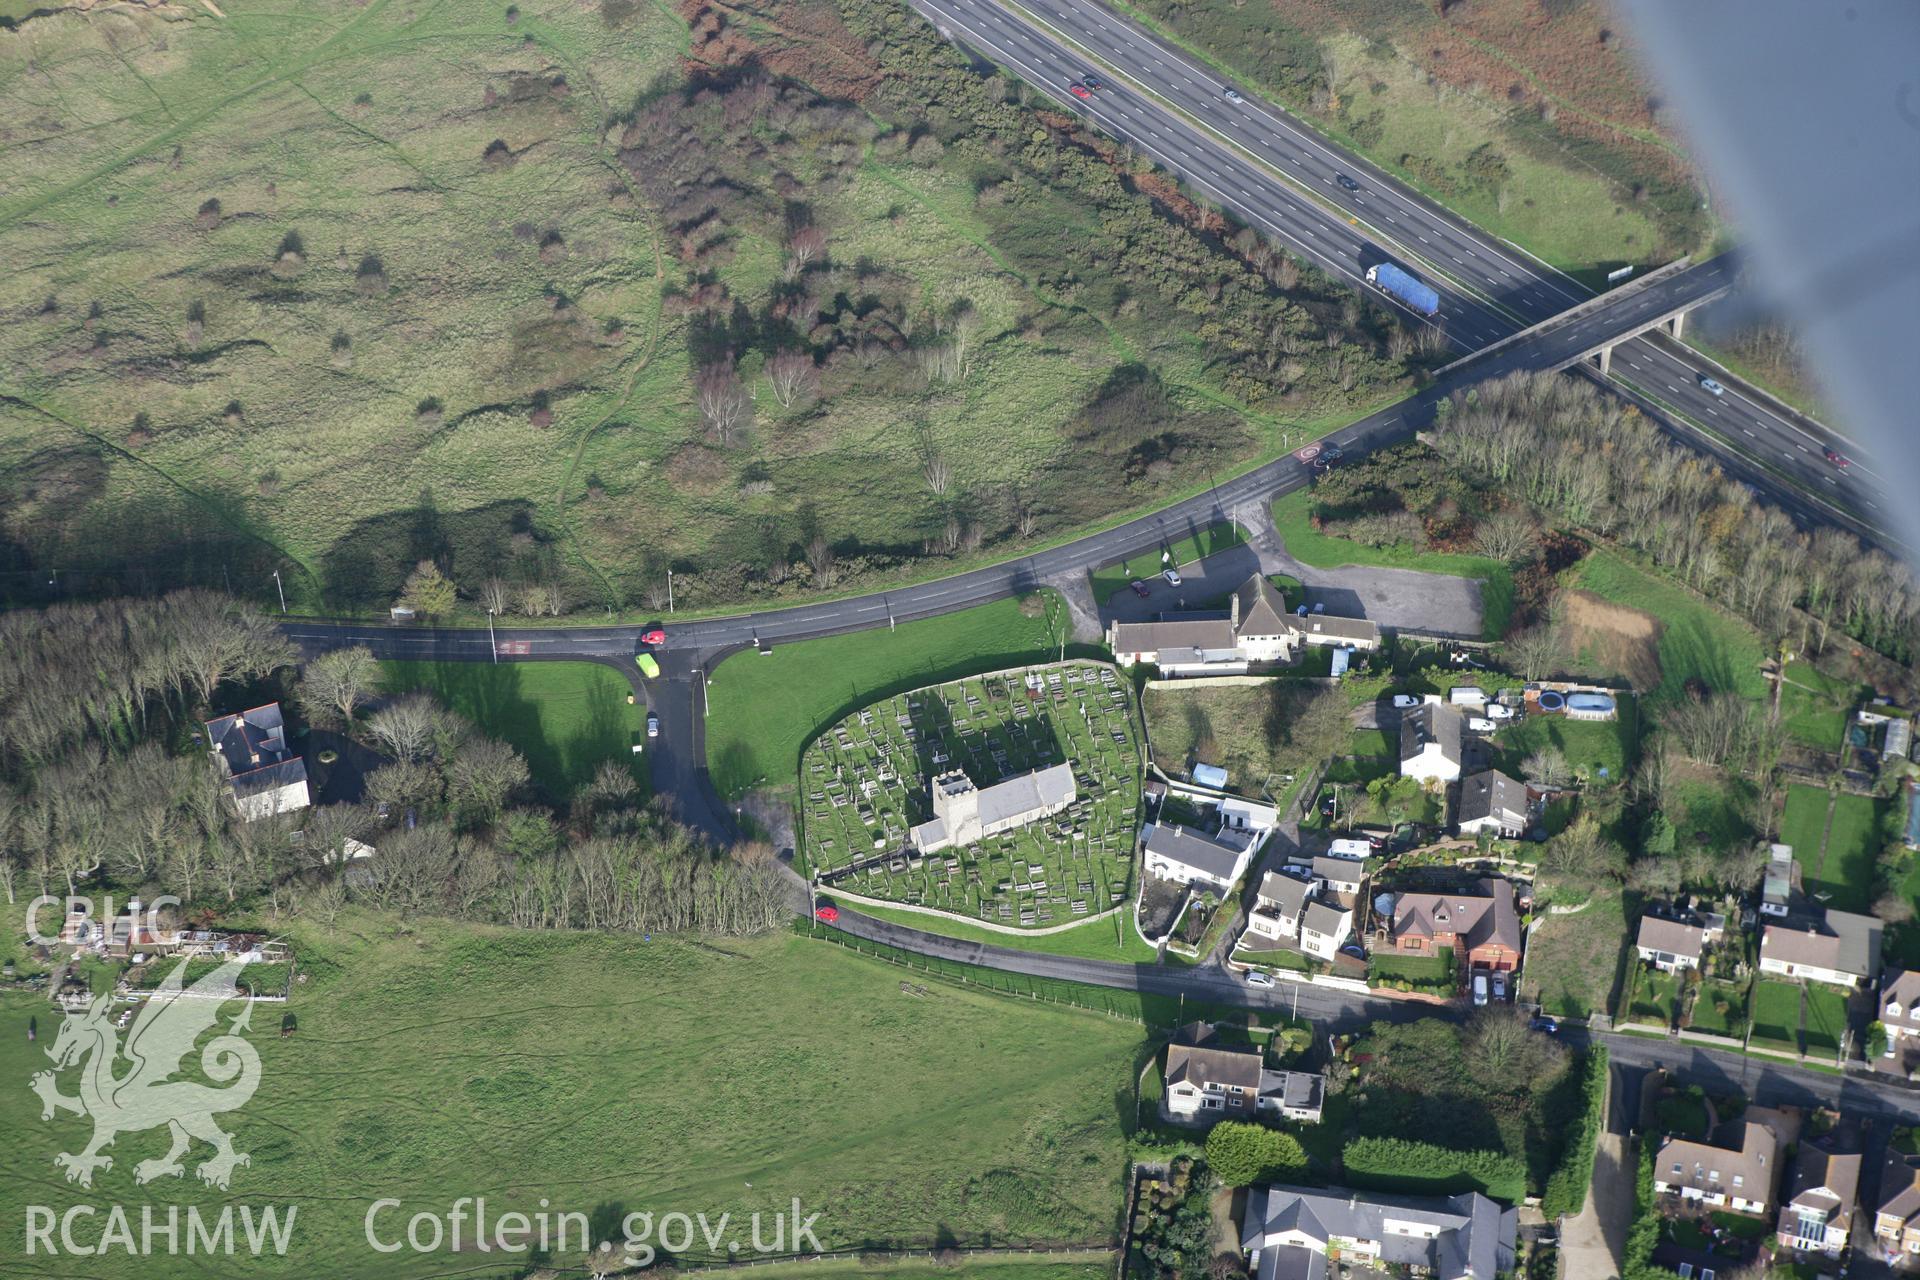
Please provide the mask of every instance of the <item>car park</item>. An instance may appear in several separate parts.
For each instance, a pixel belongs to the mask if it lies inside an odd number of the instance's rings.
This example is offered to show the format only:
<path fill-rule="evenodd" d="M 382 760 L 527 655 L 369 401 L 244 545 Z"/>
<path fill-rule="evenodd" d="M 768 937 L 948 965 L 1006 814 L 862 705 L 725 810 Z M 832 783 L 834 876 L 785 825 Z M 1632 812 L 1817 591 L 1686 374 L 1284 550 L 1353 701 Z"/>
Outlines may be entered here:
<path fill-rule="evenodd" d="M 1417 707 L 1421 704 L 1421 700 L 1418 696 L 1409 694 L 1394 694 L 1391 699 L 1391 705 L 1396 709 L 1409 709 Z"/>
<path fill-rule="evenodd" d="M 1131 589 L 1138 597 L 1146 598 L 1150 596 L 1150 588 L 1146 582 L 1141 580 L 1135 580 L 1129 584 Z"/>
<path fill-rule="evenodd" d="M 1183 580 L 1175 568 L 1168 568 L 1163 571 L 1161 576 L 1166 580 L 1169 585 L 1177 587 L 1181 585 Z"/>
<path fill-rule="evenodd" d="M 1725 393 L 1725 387 L 1711 376 L 1701 375 L 1698 381 L 1699 386 L 1710 394 L 1721 398 Z"/>
<path fill-rule="evenodd" d="M 1069 91 L 1076 97 L 1084 100 L 1091 98 L 1091 93 L 1087 86 L 1078 82 L 1075 82 L 1068 85 Z"/>
<path fill-rule="evenodd" d="M 1361 188 L 1356 181 L 1347 175 L 1343 174 L 1337 174 L 1334 179 L 1342 188 L 1350 192 L 1358 192 Z"/>
<path fill-rule="evenodd" d="M 1264 970 L 1258 969 L 1250 969 L 1246 974 L 1246 980 L 1249 985 L 1266 988 L 1274 987 L 1274 979 L 1271 974 Z"/>

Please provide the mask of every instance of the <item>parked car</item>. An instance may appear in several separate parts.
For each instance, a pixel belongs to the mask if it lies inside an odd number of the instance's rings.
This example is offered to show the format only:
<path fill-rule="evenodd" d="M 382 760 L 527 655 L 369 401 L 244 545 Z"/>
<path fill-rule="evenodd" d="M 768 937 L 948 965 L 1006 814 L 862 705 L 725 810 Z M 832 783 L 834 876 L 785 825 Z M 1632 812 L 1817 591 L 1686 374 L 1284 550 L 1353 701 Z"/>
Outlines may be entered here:
<path fill-rule="evenodd" d="M 1257 969 L 1249 969 L 1245 976 L 1248 984 L 1257 987 L 1270 988 L 1274 986 L 1274 977 L 1265 970 Z"/>
<path fill-rule="evenodd" d="M 838 922 L 839 914 L 837 907 L 830 905 L 824 905 L 817 908 L 815 914 L 816 918 L 822 922 L 832 924 Z"/>
<path fill-rule="evenodd" d="M 647 736 L 651 739 L 659 737 L 660 727 L 660 720 L 657 713 L 649 712 L 646 721 Z"/>
<path fill-rule="evenodd" d="M 1699 378 L 1698 383 L 1701 388 L 1717 398 L 1725 395 L 1725 387 L 1712 377 L 1702 374 Z"/>
<path fill-rule="evenodd" d="M 1493 733 L 1497 727 L 1496 723 L 1491 719 L 1483 717 L 1470 717 L 1467 721 L 1467 726 L 1471 731 L 1481 733 Z"/>
<path fill-rule="evenodd" d="M 1069 90 L 1075 97 L 1085 100 L 1091 98 L 1091 93 L 1087 86 L 1078 82 L 1074 82 L 1068 86 Z"/>
<path fill-rule="evenodd" d="M 1222 89 L 1222 96 L 1229 102 L 1237 105 L 1244 102 L 1244 98 L 1232 87 L 1229 86 Z"/>
<path fill-rule="evenodd" d="M 1391 700 L 1392 707 L 1399 709 L 1408 709 L 1417 707 L 1422 703 L 1419 696 L 1407 694 L 1394 694 Z"/>
<path fill-rule="evenodd" d="M 1492 975 L 1492 996 L 1495 1001 L 1505 1002 L 1508 996 L 1507 979 L 1506 973 L 1502 971 L 1495 971 Z"/>
<path fill-rule="evenodd" d="M 1559 1027 L 1557 1019 L 1548 1015 L 1536 1015 L 1530 1020 L 1529 1025 L 1532 1030 L 1539 1031 L 1550 1035 L 1557 1034 Z"/>
<path fill-rule="evenodd" d="M 1177 587 L 1181 585 L 1183 580 L 1175 568 L 1167 568 L 1162 572 L 1161 576 L 1167 581 L 1169 585 Z"/>
<path fill-rule="evenodd" d="M 1494 720 L 1510 720 L 1514 714 L 1513 709 L 1502 703 L 1490 702 L 1485 707 L 1486 716 Z"/>
<path fill-rule="evenodd" d="M 1150 597 L 1150 588 L 1147 583 L 1141 580 L 1135 580 L 1129 584 L 1131 589 L 1136 595 L 1145 598 Z"/>
<path fill-rule="evenodd" d="M 1472 980 L 1472 1004 L 1477 1007 L 1483 1007 L 1487 1005 L 1489 988 L 1487 975 L 1483 973 L 1474 973 Z"/>
<path fill-rule="evenodd" d="M 636 655 L 635 659 L 636 665 L 645 677 L 651 679 L 660 677 L 660 669 L 658 664 L 651 654 L 645 652 Z"/>

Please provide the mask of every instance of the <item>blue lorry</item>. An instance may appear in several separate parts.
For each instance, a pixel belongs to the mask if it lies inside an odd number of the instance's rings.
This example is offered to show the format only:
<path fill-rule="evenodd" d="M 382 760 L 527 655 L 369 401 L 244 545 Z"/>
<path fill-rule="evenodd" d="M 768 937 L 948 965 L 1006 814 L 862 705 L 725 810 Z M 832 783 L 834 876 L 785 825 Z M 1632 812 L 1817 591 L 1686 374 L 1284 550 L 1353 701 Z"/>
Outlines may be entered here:
<path fill-rule="evenodd" d="M 1365 277 L 1370 284 L 1400 301 L 1421 315 L 1430 317 L 1439 311 L 1439 297 L 1435 290 L 1419 281 L 1399 267 L 1391 263 L 1380 263 L 1367 269 Z"/>

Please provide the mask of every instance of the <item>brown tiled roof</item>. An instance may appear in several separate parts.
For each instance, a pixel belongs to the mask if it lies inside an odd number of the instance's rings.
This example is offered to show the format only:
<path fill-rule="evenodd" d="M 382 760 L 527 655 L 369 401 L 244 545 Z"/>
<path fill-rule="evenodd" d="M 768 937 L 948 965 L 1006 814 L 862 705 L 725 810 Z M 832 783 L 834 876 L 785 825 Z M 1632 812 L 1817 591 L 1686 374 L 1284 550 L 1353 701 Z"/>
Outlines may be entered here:
<path fill-rule="evenodd" d="M 1644 916 L 1640 922 L 1637 937 L 1637 946 L 1688 958 L 1698 961 L 1702 953 L 1704 932 L 1701 927 L 1655 916 Z"/>
<path fill-rule="evenodd" d="M 1740 1150 L 1732 1150 L 1686 1139 L 1670 1138 L 1662 1143 L 1655 1157 L 1654 1174 L 1657 1180 L 1671 1186 L 1691 1187 L 1704 1191 L 1719 1191 L 1755 1202 L 1770 1202 L 1776 1173 L 1777 1135 L 1765 1122 L 1750 1120 L 1743 1123 Z"/>
<path fill-rule="evenodd" d="M 1238 1086 L 1254 1093 L 1259 1089 L 1262 1073 L 1262 1060 L 1260 1054 L 1221 1049 L 1173 1045 L 1168 1048 L 1166 1079 L 1168 1085 L 1185 1082 L 1202 1087 L 1208 1083 L 1226 1086 Z"/>

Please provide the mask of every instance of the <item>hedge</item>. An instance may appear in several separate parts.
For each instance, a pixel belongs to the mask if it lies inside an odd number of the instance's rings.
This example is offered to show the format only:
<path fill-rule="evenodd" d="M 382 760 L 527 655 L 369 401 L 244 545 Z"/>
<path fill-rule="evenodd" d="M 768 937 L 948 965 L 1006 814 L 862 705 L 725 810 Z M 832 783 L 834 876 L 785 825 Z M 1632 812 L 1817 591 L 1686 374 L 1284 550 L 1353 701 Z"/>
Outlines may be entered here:
<path fill-rule="evenodd" d="M 1228 1121 L 1216 1124 L 1207 1137 L 1205 1148 L 1206 1162 L 1223 1183 L 1232 1187 L 1243 1187 L 1258 1182 L 1293 1180 L 1305 1173 L 1308 1159 L 1299 1141 L 1292 1135 L 1259 1125 Z"/>
<path fill-rule="evenodd" d="M 1571 1122 L 1559 1162 L 1550 1175 L 1542 1196 L 1541 1211 L 1548 1220 L 1580 1213 L 1584 1207 L 1593 1171 L 1597 1138 L 1602 1124 L 1609 1061 L 1607 1048 L 1595 1046 L 1580 1057 L 1580 1068 L 1584 1073 L 1582 1084 L 1584 1103 L 1581 1113 Z"/>
<path fill-rule="evenodd" d="M 1427 1194 L 1454 1194 L 1474 1190 L 1515 1206 L 1525 1199 L 1527 1165 L 1521 1158 L 1495 1150 L 1460 1151 L 1409 1139 L 1364 1136 L 1347 1144 L 1342 1155 L 1346 1179 L 1352 1185 L 1370 1189 Z"/>

